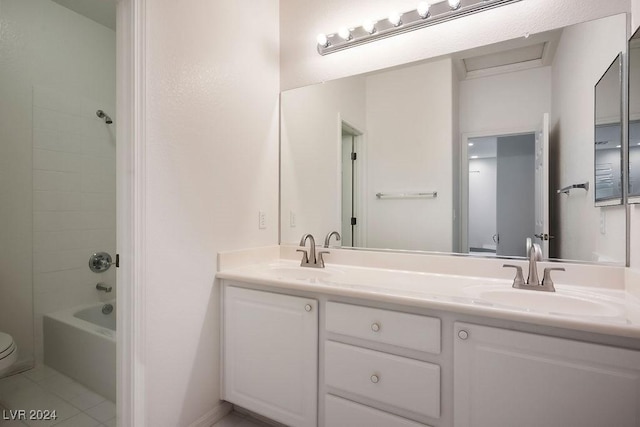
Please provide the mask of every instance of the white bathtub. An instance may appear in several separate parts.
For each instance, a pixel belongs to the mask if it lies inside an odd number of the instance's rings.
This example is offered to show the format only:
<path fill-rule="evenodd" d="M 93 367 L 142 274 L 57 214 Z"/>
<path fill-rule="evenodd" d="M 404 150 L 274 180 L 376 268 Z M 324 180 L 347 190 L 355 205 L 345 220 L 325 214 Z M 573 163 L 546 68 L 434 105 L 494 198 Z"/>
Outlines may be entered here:
<path fill-rule="evenodd" d="M 82 306 L 45 315 L 43 320 L 44 334 L 44 363 L 49 366 L 72 378 L 95 392 L 114 402 L 116 398 L 116 317 L 115 302 L 110 302 L 114 307 L 113 313 L 106 315 L 102 313 L 103 304 Z"/>

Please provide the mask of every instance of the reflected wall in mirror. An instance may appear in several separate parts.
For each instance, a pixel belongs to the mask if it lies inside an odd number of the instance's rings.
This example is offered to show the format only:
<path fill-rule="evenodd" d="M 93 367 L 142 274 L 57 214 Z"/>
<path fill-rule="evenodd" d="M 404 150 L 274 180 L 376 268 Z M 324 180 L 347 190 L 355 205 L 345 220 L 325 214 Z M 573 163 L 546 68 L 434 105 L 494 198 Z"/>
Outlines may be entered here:
<path fill-rule="evenodd" d="M 640 30 L 638 30 L 630 40 L 629 45 L 629 123 L 628 184 L 628 199 L 630 203 L 640 203 Z"/>
<path fill-rule="evenodd" d="M 619 52 L 626 49 L 626 15 L 618 15 L 395 68 L 286 91 L 281 95 L 281 243 L 297 244 L 303 232 L 323 236 L 334 229 L 344 233 L 343 246 L 382 249 L 468 253 L 486 256 L 525 256 L 528 240 L 544 244 L 545 257 L 623 263 L 625 258 L 625 217 L 623 207 L 594 208 L 593 182 L 594 172 L 594 86 Z M 560 195 L 557 190 L 570 184 L 591 182 L 590 190 L 575 189 Z"/>
<path fill-rule="evenodd" d="M 622 106 L 621 55 L 619 54 L 595 86 L 595 170 L 594 174 L 595 190 L 595 201 L 597 206 L 617 205 L 622 203 L 622 144 Z"/>

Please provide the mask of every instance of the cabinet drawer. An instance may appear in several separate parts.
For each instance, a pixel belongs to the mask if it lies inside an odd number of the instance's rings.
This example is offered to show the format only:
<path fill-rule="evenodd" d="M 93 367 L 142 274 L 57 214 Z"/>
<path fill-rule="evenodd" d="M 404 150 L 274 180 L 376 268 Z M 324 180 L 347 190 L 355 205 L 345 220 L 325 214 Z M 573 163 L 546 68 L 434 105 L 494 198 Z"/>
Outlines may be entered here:
<path fill-rule="evenodd" d="M 381 309 L 333 302 L 328 302 L 326 306 L 326 330 L 336 333 L 354 337 L 431 353 L 439 354 L 441 350 L 440 325 L 440 319 L 429 317 Z"/>
<path fill-rule="evenodd" d="M 328 394 L 325 399 L 325 425 L 332 427 L 430 427 L 425 425 L 400 417 L 360 404 Z"/>
<path fill-rule="evenodd" d="M 437 365 L 332 341 L 326 341 L 325 346 L 325 382 L 327 386 L 362 396 L 422 415 L 436 418 L 440 417 L 440 367 Z"/>

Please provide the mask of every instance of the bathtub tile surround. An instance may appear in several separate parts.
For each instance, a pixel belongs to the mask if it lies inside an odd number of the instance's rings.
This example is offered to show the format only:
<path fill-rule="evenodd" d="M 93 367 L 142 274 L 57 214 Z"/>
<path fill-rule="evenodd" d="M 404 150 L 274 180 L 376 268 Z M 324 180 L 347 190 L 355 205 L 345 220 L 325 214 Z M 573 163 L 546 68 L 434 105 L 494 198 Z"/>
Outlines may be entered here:
<path fill-rule="evenodd" d="M 95 291 L 95 283 L 102 282 L 115 287 L 115 268 L 99 275 L 88 270 L 87 263 L 89 256 L 96 251 L 106 251 L 114 255 L 116 250 L 115 155 L 115 124 L 108 125 L 95 114 L 101 108 L 115 116 L 114 106 L 66 91 L 36 86 L 33 90 L 33 200 L 34 299 L 36 362 L 43 362 L 43 341 L 42 316 L 66 308 L 114 298 L 114 293 L 107 295 Z"/>
<path fill-rule="evenodd" d="M 46 426 L 53 425 L 61 427 L 99 427 L 115 425 L 115 405 L 110 401 L 86 388 L 68 377 L 49 367 L 42 365 L 27 372 L 0 379 L 0 426 Z M 10 421 L 2 419 L 9 417 L 8 411 L 18 409 L 44 409 L 55 410 L 58 417 L 56 421 Z"/>

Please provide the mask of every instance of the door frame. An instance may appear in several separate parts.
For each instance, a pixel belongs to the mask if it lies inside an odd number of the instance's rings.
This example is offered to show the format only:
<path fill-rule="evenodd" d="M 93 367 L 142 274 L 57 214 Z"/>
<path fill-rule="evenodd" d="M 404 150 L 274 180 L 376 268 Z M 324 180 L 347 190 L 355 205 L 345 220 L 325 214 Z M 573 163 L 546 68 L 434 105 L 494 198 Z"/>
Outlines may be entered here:
<path fill-rule="evenodd" d="M 468 238 L 469 228 L 468 230 L 469 208 L 468 204 L 469 196 L 469 184 L 468 177 L 469 173 L 468 152 L 468 143 L 469 139 L 498 136 L 509 136 L 527 134 L 536 134 L 538 130 L 534 126 L 530 127 L 523 126 L 510 128 L 462 133 L 460 138 L 459 179 L 460 183 L 459 202 L 460 211 L 457 217 L 459 222 L 457 227 L 460 231 L 459 240 L 459 248 L 462 253 L 468 253 Z"/>
<path fill-rule="evenodd" d="M 145 427 L 147 418 L 145 397 L 145 347 L 146 343 L 145 298 L 146 281 L 145 260 L 145 212 L 146 190 L 145 178 L 146 112 L 145 70 L 146 50 L 146 0 L 117 0 L 116 63 L 117 146 L 116 150 L 117 208 L 117 252 L 120 256 L 120 265 L 116 272 L 118 289 L 116 298 L 117 304 L 117 399 L 118 425 Z"/>
<path fill-rule="evenodd" d="M 337 118 L 337 173 L 337 185 L 336 190 L 338 195 L 342 195 L 342 131 L 344 124 L 358 134 L 355 139 L 355 144 L 358 160 L 355 177 L 355 183 L 354 187 L 357 193 L 355 200 L 355 210 L 358 215 L 358 225 L 355 230 L 354 234 L 358 243 L 356 247 L 363 248 L 367 247 L 367 183 L 367 156 L 366 131 L 364 127 L 338 113 Z M 342 199 L 340 196 L 337 211 L 338 224 L 341 225 L 342 217 Z"/>

